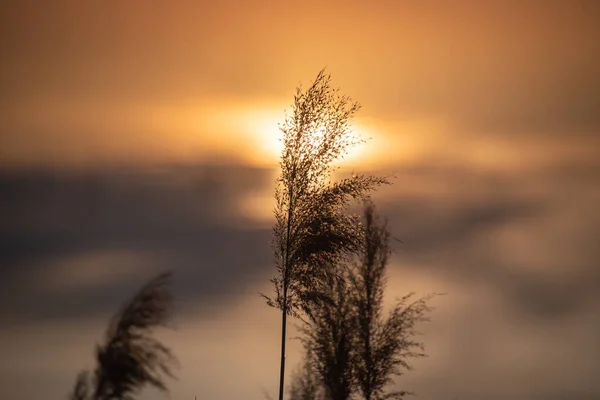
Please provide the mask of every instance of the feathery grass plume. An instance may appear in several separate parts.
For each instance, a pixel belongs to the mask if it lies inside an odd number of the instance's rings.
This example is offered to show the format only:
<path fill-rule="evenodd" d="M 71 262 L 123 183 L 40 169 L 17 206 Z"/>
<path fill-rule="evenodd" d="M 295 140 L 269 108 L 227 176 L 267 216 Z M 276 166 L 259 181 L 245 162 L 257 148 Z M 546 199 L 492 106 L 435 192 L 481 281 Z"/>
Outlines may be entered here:
<path fill-rule="evenodd" d="M 364 236 L 360 262 L 354 272 L 350 275 L 353 298 L 356 333 L 354 337 L 353 352 L 353 367 L 358 391 L 365 400 L 378 400 L 390 398 L 400 398 L 411 393 L 406 391 L 386 392 L 385 389 L 388 384 L 393 383 L 393 377 L 402 374 L 402 369 L 411 369 L 407 359 L 425 356 L 422 343 L 413 338 L 417 333 L 415 328 L 418 323 L 429 320 L 425 315 L 433 309 L 426 303 L 435 295 L 430 295 L 411 302 L 412 292 L 399 300 L 386 318 L 383 314 L 383 299 L 386 280 L 386 270 L 390 254 L 389 241 L 390 235 L 385 222 L 380 222 L 376 214 L 374 204 L 366 201 L 364 213 Z"/>
<path fill-rule="evenodd" d="M 172 298 L 166 287 L 172 274 L 168 272 L 159 275 L 148 282 L 111 320 L 108 327 L 104 344 L 96 347 L 96 358 L 97 364 L 94 374 L 93 390 L 90 386 L 87 372 L 83 372 L 78 376 L 71 400 L 92 399 L 90 400 L 132 400 L 146 384 L 163 391 L 167 390 L 163 375 L 173 378 L 172 367 L 176 363 L 176 359 L 168 348 L 151 336 L 153 328 L 166 325 L 173 312 Z"/>
<path fill-rule="evenodd" d="M 158 326 L 165 326 L 172 313 L 172 298 L 166 287 L 172 273 L 163 273 L 148 282 L 118 314 L 113 317 L 106 334 L 106 341 L 104 345 L 97 347 L 96 354 L 98 365 L 95 373 L 96 385 L 95 398 L 99 400 L 122 399 L 130 400 L 146 384 L 153 386 L 159 390 L 166 391 L 166 386 L 161 375 L 173 377 L 171 366 L 176 360 L 169 349 L 157 340 L 150 336 L 152 329 Z"/>
<path fill-rule="evenodd" d="M 271 279 L 275 293 L 274 297 L 265 296 L 268 305 L 278 308 L 282 313 L 282 333 L 279 400 L 283 400 L 285 360 L 286 324 L 288 314 L 296 317 L 303 311 L 307 311 L 306 301 L 315 295 L 318 281 L 332 274 L 325 266 L 334 264 L 347 254 L 351 254 L 357 245 L 356 218 L 344 212 L 351 198 L 360 199 L 366 197 L 370 191 L 387 182 L 384 178 L 362 175 L 358 175 L 334 184 L 331 180 L 332 163 L 343 158 L 351 148 L 362 142 L 350 129 L 353 115 L 359 110 L 360 105 L 330 86 L 330 77 L 323 69 L 305 92 L 298 86 L 291 113 L 279 127 L 282 133 L 283 150 L 280 161 L 280 173 L 275 192 L 276 205 L 272 244 L 274 251 L 277 274 Z"/>
<path fill-rule="evenodd" d="M 310 351 L 307 351 L 303 360 L 292 376 L 292 381 L 289 390 L 289 396 L 290 400 L 318 400 L 322 399 L 321 386 L 315 370 L 314 359 Z"/>
<path fill-rule="evenodd" d="M 310 319 L 299 330 L 305 335 L 302 339 L 305 349 L 314 356 L 312 361 L 320 383 L 323 387 L 326 400 L 345 400 L 349 399 L 353 391 L 354 384 L 352 351 L 353 337 L 355 330 L 353 324 L 354 323 L 351 293 L 348 284 L 347 271 L 342 269 L 329 282 L 324 282 L 320 289 L 323 296 L 310 304 L 311 308 Z"/>

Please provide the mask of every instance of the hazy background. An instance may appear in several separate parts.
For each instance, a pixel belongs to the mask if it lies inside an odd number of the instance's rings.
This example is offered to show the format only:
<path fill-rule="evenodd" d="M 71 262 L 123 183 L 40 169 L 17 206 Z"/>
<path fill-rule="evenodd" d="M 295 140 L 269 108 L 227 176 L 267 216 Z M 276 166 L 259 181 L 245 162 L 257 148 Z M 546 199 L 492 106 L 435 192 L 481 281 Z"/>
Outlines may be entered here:
<path fill-rule="evenodd" d="M 277 169 L 277 123 L 282 121 L 298 84 L 307 85 L 325 65 L 337 86 L 363 104 L 355 129 L 370 140 L 342 165 L 359 172 L 396 173 L 395 185 L 375 194 L 381 213 L 388 216 L 394 235 L 401 239 L 390 270 L 389 299 L 411 292 L 448 292 L 436 301 L 432 322 L 422 327 L 429 357 L 415 362 L 416 369 L 397 381 L 423 399 L 583 400 L 600 398 L 600 212 L 600 3 L 593 1 L 412 2 L 406 1 L 203 2 L 91 1 L 4 1 L 0 15 L 0 308 L 0 399 L 66 398 L 79 369 L 93 366 L 93 351 L 112 313 L 151 275 L 169 268 L 176 272 L 173 288 L 177 303 L 176 330 L 160 333 L 180 359 L 179 380 L 171 382 L 171 399 L 264 399 L 263 389 L 275 396 L 278 382 L 279 314 L 265 305 L 257 292 L 270 290 L 268 279 L 274 272 L 270 248 L 272 196 Z M 291 341 L 288 372 L 299 360 L 299 343 Z M 143 399 L 160 399 L 161 394 L 148 391 Z"/>

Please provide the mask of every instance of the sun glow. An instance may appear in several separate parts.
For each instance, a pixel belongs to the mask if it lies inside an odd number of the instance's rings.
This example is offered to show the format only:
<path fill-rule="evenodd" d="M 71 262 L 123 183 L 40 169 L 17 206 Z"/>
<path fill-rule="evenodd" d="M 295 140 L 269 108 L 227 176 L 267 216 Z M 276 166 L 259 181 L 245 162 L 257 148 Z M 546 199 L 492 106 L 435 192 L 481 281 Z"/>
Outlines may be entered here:
<path fill-rule="evenodd" d="M 273 164 L 277 163 L 283 149 L 282 134 L 279 128 L 279 124 L 283 117 L 274 111 L 260 110 L 256 110 L 249 115 L 248 125 L 250 135 L 254 138 L 256 146 L 258 150 L 257 158 L 252 161 L 262 164 Z"/>
<path fill-rule="evenodd" d="M 188 131 L 181 138 L 171 135 L 173 146 L 180 142 L 187 142 L 183 138 L 188 137 L 187 143 L 191 146 L 187 151 L 191 153 L 197 152 L 200 157 L 210 159 L 225 156 L 229 159 L 249 163 L 257 166 L 274 167 L 279 161 L 283 148 L 283 134 L 278 126 L 285 120 L 284 106 L 276 103 L 267 103 L 258 105 L 235 104 L 215 104 L 187 110 L 178 118 L 182 121 L 181 132 Z M 350 135 L 366 142 L 351 147 L 346 155 L 334 164 L 342 166 L 350 163 L 353 168 L 378 162 L 378 155 L 382 149 L 381 143 L 372 139 L 380 138 L 381 134 L 368 120 L 357 120 L 352 123 Z M 318 130 L 313 140 L 315 144 L 322 140 L 323 130 Z M 165 117 L 164 125 L 173 120 Z"/>
<path fill-rule="evenodd" d="M 263 164 L 272 164 L 277 163 L 283 149 L 283 145 L 282 140 L 283 134 L 279 128 L 279 124 L 283 119 L 283 115 L 274 112 L 262 111 L 255 111 L 247 126 L 250 127 L 249 132 L 256 141 L 257 148 L 260 149 L 257 155 L 261 158 L 251 160 Z M 367 143 L 360 143 L 350 148 L 348 153 L 344 157 L 344 161 L 348 161 L 361 163 L 366 161 L 364 157 L 373 152 L 368 149 L 369 145 L 368 140 L 372 135 L 366 125 L 360 124 L 355 124 L 351 130 L 351 135 L 356 136 L 360 139 L 367 140 Z M 324 129 L 318 129 L 311 140 L 312 144 L 317 145 L 323 139 L 324 133 Z"/>

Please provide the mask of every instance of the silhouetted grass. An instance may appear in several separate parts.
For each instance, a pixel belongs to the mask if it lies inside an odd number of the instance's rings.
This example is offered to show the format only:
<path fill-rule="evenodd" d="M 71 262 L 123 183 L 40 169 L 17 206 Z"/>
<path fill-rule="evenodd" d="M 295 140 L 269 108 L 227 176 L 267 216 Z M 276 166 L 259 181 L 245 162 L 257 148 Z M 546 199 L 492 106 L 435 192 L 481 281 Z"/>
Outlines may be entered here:
<path fill-rule="evenodd" d="M 362 141 L 351 133 L 351 119 L 361 106 L 348 97 L 339 94 L 339 90 L 331 88 L 329 75 L 323 69 L 305 92 L 298 86 L 290 114 L 280 126 L 282 134 L 283 149 L 280 162 L 281 169 L 275 192 L 276 203 L 273 242 L 277 273 L 271 280 L 275 293 L 274 297 L 265 296 L 268 305 L 279 308 L 282 313 L 282 319 L 279 400 L 283 400 L 287 316 L 310 311 L 306 304 L 318 293 L 317 289 L 321 280 L 329 277 L 335 272 L 327 267 L 338 262 L 345 253 L 352 252 L 357 243 L 355 218 L 344 212 L 349 200 L 353 198 L 365 198 L 369 192 L 387 181 L 382 178 L 359 175 L 333 184 L 330 179 L 333 162 L 343 158 L 351 148 Z"/>
<path fill-rule="evenodd" d="M 71 395 L 71 400 L 133 400 L 135 396 L 144 386 L 149 385 L 163 391 L 168 390 L 163 376 L 173 377 L 172 366 L 177 362 L 170 349 L 152 337 L 152 330 L 159 326 L 165 326 L 172 314 L 173 308 L 172 298 L 166 287 L 172 273 L 163 273 L 149 281 L 110 321 L 104 343 L 96 347 L 96 366 L 92 379 L 86 370 L 78 375 L 74 389 Z"/>
<path fill-rule="evenodd" d="M 395 378 L 410 368 L 409 359 L 425 356 L 422 342 L 416 340 L 416 324 L 428 320 L 426 314 L 433 309 L 427 305 L 433 294 L 413 301 L 413 293 L 400 298 L 385 317 L 383 303 L 386 279 L 386 272 L 390 254 L 389 242 L 390 236 L 385 222 L 381 222 L 377 216 L 372 202 L 366 201 L 363 222 L 357 229 L 361 234 L 361 242 L 356 248 L 354 262 L 337 264 L 337 273 L 328 281 L 323 281 L 320 290 L 321 294 L 308 304 L 310 310 L 309 319 L 300 329 L 303 334 L 302 341 L 307 352 L 311 357 L 302 368 L 315 372 L 318 384 L 327 400 L 346 400 L 357 396 L 366 400 L 400 399 L 411 392 L 386 390 Z M 292 386 L 297 388 L 293 395 L 304 398 L 318 392 L 307 386 L 305 382 L 297 379 Z"/>

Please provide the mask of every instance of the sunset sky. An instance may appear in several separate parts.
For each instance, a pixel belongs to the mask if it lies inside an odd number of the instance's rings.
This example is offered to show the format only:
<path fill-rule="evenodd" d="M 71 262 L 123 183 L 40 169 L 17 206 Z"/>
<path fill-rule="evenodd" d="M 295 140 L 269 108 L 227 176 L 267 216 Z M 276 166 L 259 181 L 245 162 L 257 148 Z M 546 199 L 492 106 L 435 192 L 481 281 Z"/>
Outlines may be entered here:
<path fill-rule="evenodd" d="M 7 1 L 0 12 L 0 346 L 0 399 L 66 398 L 80 369 L 92 367 L 94 350 L 112 313 L 148 278 L 163 270 L 175 270 L 176 330 L 158 333 L 180 358 L 178 380 L 170 382 L 171 399 L 265 399 L 264 391 L 275 397 L 278 383 L 279 315 L 257 295 L 270 289 L 268 279 L 275 272 L 270 247 L 274 182 L 280 148 L 277 124 L 283 121 L 298 85 L 308 86 L 323 67 L 332 75 L 333 85 L 362 104 L 353 128 L 368 141 L 341 164 L 343 171 L 395 174 L 394 184 L 373 197 L 401 241 L 391 262 L 388 301 L 412 291 L 448 293 L 435 300 L 431 322 L 421 327 L 428 357 L 414 362 L 415 370 L 397 379 L 398 386 L 428 400 L 583 400 L 600 398 L 600 211 L 600 1 L 300 1 Z M 300 344 L 290 339 L 288 372 L 300 361 Z M 148 390 L 141 398 L 159 400 L 163 394 Z"/>

